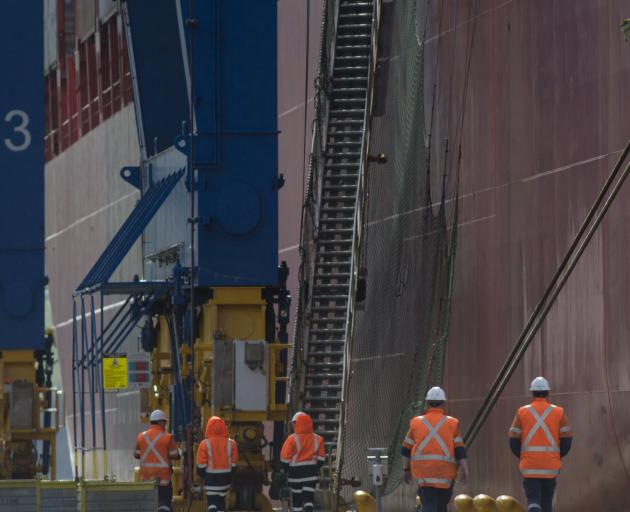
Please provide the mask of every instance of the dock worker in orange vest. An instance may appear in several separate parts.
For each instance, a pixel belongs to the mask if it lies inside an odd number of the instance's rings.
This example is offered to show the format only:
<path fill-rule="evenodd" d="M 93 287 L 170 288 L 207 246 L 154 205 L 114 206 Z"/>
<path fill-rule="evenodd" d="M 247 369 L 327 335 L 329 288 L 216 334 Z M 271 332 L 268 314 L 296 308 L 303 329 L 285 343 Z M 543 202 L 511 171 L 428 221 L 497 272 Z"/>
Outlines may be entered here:
<path fill-rule="evenodd" d="M 204 488 L 207 498 L 208 512 L 226 512 L 225 497 L 232 484 L 232 478 L 239 459 L 238 449 L 235 441 L 228 436 L 228 430 L 224 420 L 214 415 L 207 422 L 205 433 L 205 438 L 199 445 L 196 456 L 197 470 L 198 475 L 204 480 Z"/>
<path fill-rule="evenodd" d="M 313 422 L 310 416 L 303 412 L 297 412 L 292 419 L 292 424 L 294 431 L 285 441 L 281 450 L 281 463 L 284 470 L 288 472 L 288 481 L 291 492 L 292 512 L 314 512 L 314 491 L 319 479 L 319 470 L 326 460 L 324 439 L 320 435 L 313 433 Z"/>
<path fill-rule="evenodd" d="M 533 403 L 519 408 L 509 430 L 509 440 L 511 451 L 521 460 L 519 465 L 528 502 L 528 512 L 552 512 L 552 505 L 557 476 L 561 468 L 561 458 L 570 452 L 572 441 L 572 431 L 563 409 L 548 402 L 550 386 L 545 377 L 537 377 L 531 382 L 530 389 L 533 395 Z"/>
<path fill-rule="evenodd" d="M 401 451 L 403 459 L 404 482 L 409 483 L 413 477 L 418 486 L 418 494 L 422 503 L 422 512 L 445 512 L 452 495 L 453 486 L 459 468 L 461 472 L 461 482 L 465 483 L 469 474 L 466 452 L 460 432 L 458 419 L 445 415 L 444 406 L 446 399 L 445 391 L 438 387 L 433 387 L 427 392 L 426 399 L 428 409 L 423 415 L 412 418 Z"/>
<path fill-rule="evenodd" d="M 158 409 L 151 413 L 150 418 L 151 427 L 138 435 L 135 449 L 134 457 L 140 460 L 140 475 L 142 480 L 156 480 L 158 485 L 159 512 L 172 512 L 173 489 L 171 480 L 172 472 L 172 461 L 182 458 L 180 454 L 173 436 L 166 431 L 167 418 L 164 412 Z"/>

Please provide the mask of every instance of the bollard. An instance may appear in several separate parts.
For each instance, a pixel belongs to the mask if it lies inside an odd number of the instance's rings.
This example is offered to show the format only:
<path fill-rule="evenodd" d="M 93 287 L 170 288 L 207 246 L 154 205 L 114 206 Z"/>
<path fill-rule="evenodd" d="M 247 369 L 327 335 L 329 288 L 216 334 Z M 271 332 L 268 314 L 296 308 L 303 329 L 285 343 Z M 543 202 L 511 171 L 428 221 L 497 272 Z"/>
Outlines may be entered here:
<path fill-rule="evenodd" d="M 360 490 L 353 493 L 353 500 L 355 504 L 357 512 L 376 512 L 377 509 L 376 504 L 376 500 L 369 493 Z"/>
<path fill-rule="evenodd" d="M 510 496 L 503 495 L 496 498 L 496 505 L 500 512 L 525 512 L 525 509 L 517 500 Z"/>
<path fill-rule="evenodd" d="M 454 500 L 455 505 L 458 511 L 459 512 L 476 512 L 473 503 L 473 498 L 469 496 L 464 494 L 459 494 L 461 495 L 456 496 Z"/>
<path fill-rule="evenodd" d="M 476 511 L 481 512 L 498 512 L 498 510 L 495 501 L 492 497 L 484 494 L 478 494 L 473 500 L 474 506 Z"/>

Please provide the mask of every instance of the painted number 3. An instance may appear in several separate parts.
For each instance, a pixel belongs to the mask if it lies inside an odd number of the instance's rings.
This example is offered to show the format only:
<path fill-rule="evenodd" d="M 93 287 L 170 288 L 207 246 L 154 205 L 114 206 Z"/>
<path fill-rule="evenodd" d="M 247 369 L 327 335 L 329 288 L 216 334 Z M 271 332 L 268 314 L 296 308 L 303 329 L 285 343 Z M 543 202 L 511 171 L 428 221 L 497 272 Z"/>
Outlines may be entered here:
<path fill-rule="evenodd" d="M 15 152 L 25 151 L 31 144 L 31 134 L 28 129 L 29 119 L 28 115 L 24 111 L 18 110 L 12 110 L 6 114 L 4 120 L 12 125 L 13 132 L 12 136 L 4 139 L 4 143 L 9 150 Z"/>

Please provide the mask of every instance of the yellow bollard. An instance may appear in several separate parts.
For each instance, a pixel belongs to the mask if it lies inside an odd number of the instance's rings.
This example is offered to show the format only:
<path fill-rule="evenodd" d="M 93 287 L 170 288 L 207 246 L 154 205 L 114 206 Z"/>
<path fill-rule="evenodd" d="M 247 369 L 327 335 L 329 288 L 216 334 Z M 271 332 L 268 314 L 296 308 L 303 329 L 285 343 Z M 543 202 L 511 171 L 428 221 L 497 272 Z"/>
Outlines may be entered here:
<path fill-rule="evenodd" d="M 517 500 L 510 496 L 503 495 L 496 498 L 496 504 L 500 512 L 525 512 L 525 509 Z"/>
<path fill-rule="evenodd" d="M 476 512 L 473 503 L 473 498 L 469 496 L 464 494 L 459 494 L 461 495 L 456 496 L 454 500 L 455 505 L 458 511 L 459 512 Z"/>
<path fill-rule="evenodd" d="M 495 501 L 492 497 L 484 494 L 478 494 L 473 500 L 474 505 L 475 509 L 479 512 L 498 512 Z"/>
<path fill-rule="evenodd" d="M 360 490 L 353 493 L 353 500 L 355 504 L 357 512 L 376 512 L 376 500 L 369 493 Z"/>

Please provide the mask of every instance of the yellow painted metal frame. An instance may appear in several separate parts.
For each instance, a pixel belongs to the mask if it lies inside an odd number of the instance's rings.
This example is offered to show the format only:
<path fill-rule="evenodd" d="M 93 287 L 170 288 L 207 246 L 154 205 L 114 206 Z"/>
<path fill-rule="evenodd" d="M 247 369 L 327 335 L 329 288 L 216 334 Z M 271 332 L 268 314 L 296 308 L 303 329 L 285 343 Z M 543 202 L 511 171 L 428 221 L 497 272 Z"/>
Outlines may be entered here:
<path fill-rule="evenodd" d="M 10 445 L 15 443 L 30 442 L 37 440 L 48 441 L 51 446 L 51 476 L 54 481 L 56 477 L 56 435 L 58 431 L 60 413 L 58 406 L 55 415 L 55 427 L 41 427 L 39 423 L 40 417 L 40 411 L 44 408 L 43 397 L 48 391 L 57 392 L 55 388 L 40 388 L 35 386 L 36 377 L 35 356 L 33 350 L 6 350 L 1 352 L 0 361 L 0 439 Z M 32 412 L 34 424 L 34 429 L 15 429 L 9 424 L 10 418 L 5 414 L 8 409 L 8 395 L 5 389 L 5 385 L 17 381 L 23 381 L 33 384 L 34 399 Z"/>
<path fill-rule="evenodd" d="M 179 353 L 182 376 L 186 377 L 193 370 L 195 378 L 194 398 L 196 406 L 200 408 L 203 425 L 213 415 L 219 415 L 229 422 L 285 421 L 287 404 L 276 404 L 276 383 L 288 381 L 286 376 L 282 375 L 284 368 L 280 361 L 281 352 L 290 349 L 289 345 L 277 343 L 267 344 L 269 367 L 268 375 L 269 395 L 267 411 L 244 411 L 234 410 L 230 407 L 215 408 L 211 405 L 212 389 L 212 369 L 214 362 L 214 341 L 216 337 L 231 340 L 263 340 L 265 336 L 265 317 L 266 301 L 262 298 L 262 287 L 241 287 L 237 288 L 213 288 L 213 298 L 203 305 L 199 335 L 194 345 L 195 365 L 194 370 L 187 364 L 191 349 L 187 346 L 182 346 Z M 169 389 L 174 383 L 170 337 L 166 318 L 161 315 L 158 319 L 156 347 L 152 354 L 152 375 L 151 388 L 148 394 L 148 403 L 144 404 L 143 418 L 147 422 L 151 410 L 159 408 L 169 413 Z"/>
<path fill-rule="evenodd" d="M 264 340 L 267 302 L 263 297 L 263 287 L 212 287 L 212 298 L 200 307 L 201 311 L 198 335 L 193 347 L 194 355 L 194 368 L 187 362 L 192 359 L 190 346 L 181 346 L 179 355 L 181 375 L 185 377 L 193 373 L 195 384 L 193 395 L 195 406 L 200 409 L 202 436 L 207 420 L 213 415 L 221 416 L 226 422 L 232 437 L 246 439 L 246 431 L 254 429 L 256 438 L 249 440 L 252 446 L 262 445 L 263 430 L 260 424 L 265 421 L 285 421 L 287 404 L 276 404 L 276 383 L 289 380 L 283 375 L 285 368 L 281 361 L 281 352 L 291 349 L 289 344 L 271 343 L 266 344 L 268 360 L 268 402 L 266 411 L 242 411 L 229 407 L 213 407 L 212 402 L 212 373 L 215 360 L 214 347 L 216 339 L 233 340 Z M 157 334 L 155 348 L 152 354 L 151 387 L 145 394 L 143 400 L 143 420 L 147 421 L 151 410 L 159 408 L 169 414 L 170 400 L 170 388 L 174 383 L 172 346 L 166 317 L 158 316 L 156 328 Z M 269 469 L 261 449 L 257 448 L 246 454 L 247 465 L 265 471 Z M 272 508 L 266 496 L 260 494 L 256 499 L 257 507 L 264 512 L 271 512 Z M 180 487 L 182 469 L 178 464 L 174 469 L 173 481 L 175 491 Z M 205 511 L 205 496 L 194 503 L 191 511 Z M 184 506 L 182 496 L 174 496 L 173 505 L 176 511 Z"/>
<path fill-rule="evenodd" d="M 269 394 L 267 411 L 241 411 L 226 407 L 218 408 L 206 405 L 211 402 L 213 353 L 214 349 L 214 339 L 219 338 L 231 340 L 265 340 L 266 301 L 263 297 L 263 287 L 219 287 L 213 289 L 213 298 L 203 305 L 199 337 L 195 344 L 196 375 L 198 384 L 197 404 L 202 410 L 202 420 L 204 425 L 211 415 L 220 415 L 227 423 L 244 423 L 270 421 L 285 421 L 287 404 L 276 404 L 276 383 L 289 380 L 283 374 L 279 356 L 281 352 L 290 349 L 289 345 L 277 343 L 267 344 L 269 366 L 268 371 Z"/>

